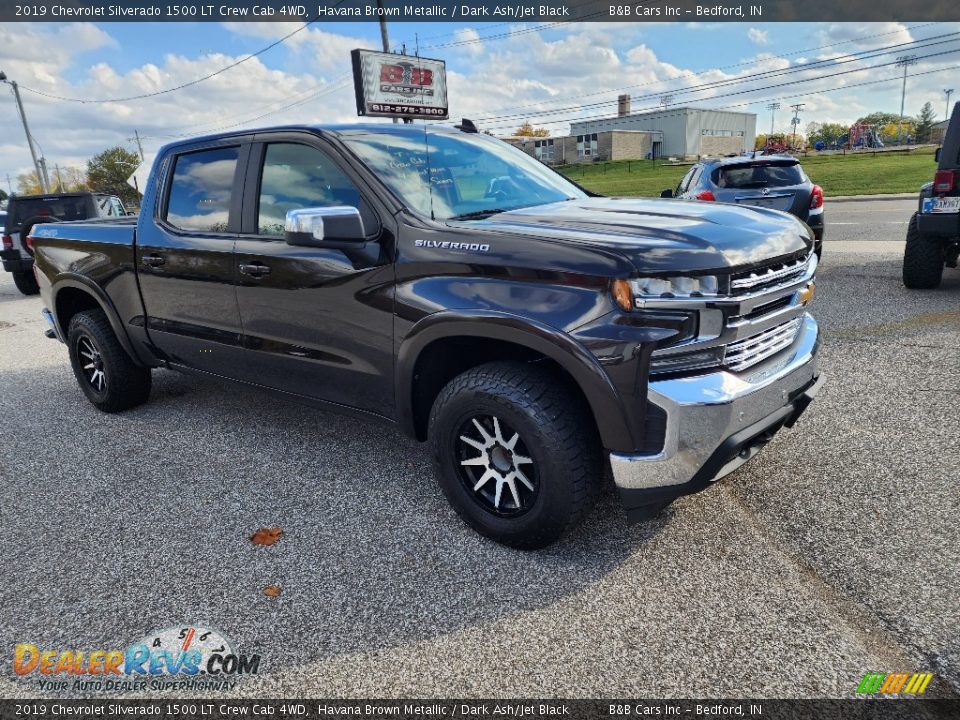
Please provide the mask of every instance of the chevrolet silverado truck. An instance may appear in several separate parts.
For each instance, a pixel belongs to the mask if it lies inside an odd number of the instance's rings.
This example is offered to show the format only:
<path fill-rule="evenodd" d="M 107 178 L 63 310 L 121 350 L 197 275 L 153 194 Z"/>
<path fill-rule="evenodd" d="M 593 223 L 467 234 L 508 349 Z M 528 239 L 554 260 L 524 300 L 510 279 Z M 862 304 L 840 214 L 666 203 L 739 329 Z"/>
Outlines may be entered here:
<path fill-rule="evenodd" d="M 819 388 L 817 324 L 808 312 L 818 262 L 807 225 L 781 211 L 675 200 L 606 198 L 592 195 L 514 147 L 464 126 L 457 128 L 387 124 L 277 128 L 213 136 L 165 146 L 153 165 L 138 218 L 36 226 L 29 240 L 51 334 L 66 344 L 79 387 L 94 406 L 105 412 L 124 411 L 148 400 L 152 369 L 165 368 L 240 381 L 290 398 L 388 423 L 429 444 L 440 488 L 463 520 L 479 532 L 509 546 L 533 550 L 553 542 L 584 517 L 609 468 L 630 521 L 652 517 L 677 497 L 707 488 L 751 458 L 782 428 L 794 425 Z"/>
<path fill-rule="evenodd" d="M 903 283 L 909 289 L 933 289 L 940 285 L 944 268 L 957 268 L 960 254 L 960 103 L 956 103 L 941 146 L 936 153 L 937 169 L 933 182 L 927 183 L 921 187 L 918 210 L 912 217 L 908 225 L 902 270 Z"/>

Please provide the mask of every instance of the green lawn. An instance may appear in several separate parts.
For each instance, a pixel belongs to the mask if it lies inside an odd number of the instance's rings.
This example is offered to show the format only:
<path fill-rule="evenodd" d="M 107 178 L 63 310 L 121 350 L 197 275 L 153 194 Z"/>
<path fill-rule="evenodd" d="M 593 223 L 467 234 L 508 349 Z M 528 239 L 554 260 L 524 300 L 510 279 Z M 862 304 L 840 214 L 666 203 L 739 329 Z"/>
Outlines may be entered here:
<path fill-rule="evenodd" d="M 907 152 L 892 151 L 879 153 L 815 154 L 799 158 L 804 168 L 813 181 L 822 187 L 826 196 L 881 194 L 917 192 L 921 184 L 932 180 L 936 166 L 933 160 L 933 148 L 922 148 Z M 658 196 L 663 189 L 676 187 L 690 165 L 668 165 L 655 161 L 626 161 L 560 166 L 558 170 L 586 188 L 604 195 Z"/>

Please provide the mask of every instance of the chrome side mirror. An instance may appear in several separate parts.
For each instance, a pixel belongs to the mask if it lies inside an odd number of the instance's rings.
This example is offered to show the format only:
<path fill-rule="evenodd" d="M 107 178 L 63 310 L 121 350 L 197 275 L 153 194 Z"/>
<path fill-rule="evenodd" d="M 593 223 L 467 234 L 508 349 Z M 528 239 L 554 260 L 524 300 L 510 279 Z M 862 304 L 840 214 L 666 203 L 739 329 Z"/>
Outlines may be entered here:
<path fill-rule="evenodd" d="M 366 241 L 362 218 L 357 208 L 349 206 L 331 206 L 325 207 L 294 209 L 287 212 L 285 220 L 285 240 L 289 245 L 320 247 L 337 247 L 362 244 Z"/>

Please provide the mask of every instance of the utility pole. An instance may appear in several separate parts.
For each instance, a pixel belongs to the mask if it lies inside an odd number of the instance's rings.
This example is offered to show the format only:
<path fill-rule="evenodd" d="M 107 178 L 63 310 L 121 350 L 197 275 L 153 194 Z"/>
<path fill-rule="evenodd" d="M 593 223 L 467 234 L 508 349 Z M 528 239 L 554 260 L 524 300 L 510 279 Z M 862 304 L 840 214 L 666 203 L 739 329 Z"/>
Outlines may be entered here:
<path fill-rule="evenodd" d="M 142 163 L 145 160 L 144 153 L 142 147 L 141 141 L 137 129 L 135 129 L 135 137 Z"/>
<path fill-rule="evenodd" d="M 904 70 L 902 92 L 900 115 L 898 123 L 898 144 L 902 144 L 902 127 L 905 105 L 906 80 L 909 66 L 916 63 L 917 59 L 916 55 L 904 55 L 897 57 L 896 62 L 897 67 L 902 66 Z"/>
<path fill-rule="evenodd" d="M 59 164 L 55 164 L 55 171 L 58 183 L 59 188 L 59 192 L 65 192 L 65 190 L 60 172 Z"/>
<path fill-rule="evenodd" d="M 805 105 L 805 103 L 799 103 L 790 106 L 794 113 L 794 117 L 792 121 L 793 129 L 791 145 L 792 147 L 796 147 L 796 130 L 799 123 L 799 115 L 800 111 Z"/>
<path fill-rule="evenodd" d="M 8 185 L 9 195 L 11 196 L 13 195 L 13 191 L 11 179 L 9 173 L 6 173 L 6 178 Z"/>
<path fill-rule="evenodd" d="M 42 193 L 49 193 L 49 186 L 45 183 L 34 145 L 33 139 L 29 129 L 17 83 L 8 79 L 5 73 L 0 70 L 0 81 L 8 84 L 12 87 L 28 143 L 38 181 L 41 187 Z"/>
<path fill-rule="evenodd" d="M 384 10 L 384 0 L 377 0 L 377 6 L 379 10 L 379 22 L 382 45 L 383 52 L 390 52 L 390 48 L 386 18 Z M 398 118 L 394 117 L 392 120 L 395 125 L 399 122 Z"/>
<path fill-rule="evenodd" d="M 39 162 L 42 173 L 42 178 L 40 178 L 41 187 L 44 193 L 51 193 L 50 185 L 45 158 L 41 155 Z"/>
<path fill-rule="evenodd" d="M 949 121 L 950 115 L 950 97 L 954 90 L 952 89 L 945 89 L 944 92 L 946 96 L 946 102 L 945 119 Z"/>
<path fill-rule="evenodd" d="M 775 114 L 776 110 L 780 109 L 781 105 L 779 102 L 772 102 L 767 105 L 767 109 L 771 110 L 771 127 L 770 134 L 772 135 L 774 132 L 774 126 Z"/>

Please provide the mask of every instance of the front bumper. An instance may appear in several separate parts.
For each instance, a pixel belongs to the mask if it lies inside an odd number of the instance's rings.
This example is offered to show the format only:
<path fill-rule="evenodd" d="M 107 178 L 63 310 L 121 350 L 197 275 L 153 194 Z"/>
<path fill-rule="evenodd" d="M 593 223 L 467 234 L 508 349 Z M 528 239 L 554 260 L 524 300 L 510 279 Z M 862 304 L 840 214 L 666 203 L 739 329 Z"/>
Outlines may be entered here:
<path fill-rule="evenodd" d="M 29 256 L 23 257 L 18 249 L 14 248 L 13 249 L 0 251 L 0 258 L 2 258 L 3 267 L 5 271 L 13 273 L 25 273 L 31 271 L 33 264 L 33 258 Z"/>
<path fill-rule="evenodd" d="M 666 431 L 663 450 L 655 454 L 633 454 L 609 453 L 613 475 L 629 518 L 633 520 L 646 518 L 648 508 L 706 488 L 752 458 L 782 426 L 791 427 L 807 407 L 822 383 L 818 370 L 818 325 L 811 315 L 805 313 L 798 337 L 790 348 L 740 374 L 722 370 L 699 376 L 650 382 L 648 400 L 667 412 Z"/>

